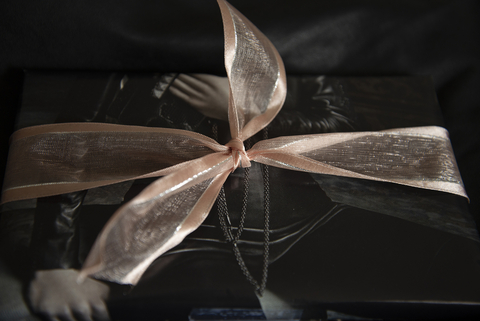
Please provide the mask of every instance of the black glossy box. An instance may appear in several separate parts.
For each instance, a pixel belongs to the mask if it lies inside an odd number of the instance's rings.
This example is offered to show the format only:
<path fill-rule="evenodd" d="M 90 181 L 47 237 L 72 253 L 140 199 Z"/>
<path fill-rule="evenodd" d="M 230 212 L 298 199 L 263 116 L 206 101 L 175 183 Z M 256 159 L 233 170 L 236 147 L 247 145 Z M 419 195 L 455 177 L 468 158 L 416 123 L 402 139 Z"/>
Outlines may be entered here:
<path fill-rule="evenodd" d="M 467 209 L 467 200 L 459 196 L 391 184 L 289 171 L 270 167 L 268 182 L 270 190 L 270 261 L 267 289 L 276 296 L 285 309 L 295 309 L 303 319 L 364 317 L 369 318 L 421 319 L 444 317 L 468 317 L 480 313 L 480 245 L 476 227 Z M 26 76 L 22 102 L 16 125 L 17 129 L 43 123 L 92 121 L 193 130 L 212 137 L 217 135 L 221 144 L 229 141 L 227 123 L 209 118 L 169 91 L 178 74 L 92 73 L 48 73 L 28 72 Z M 215 205 L 205 223 L 181 244 L 154 262 L 136 287 L 111 285 L 111 296 L 108 303 L 112 318 L 120 320 L 143 319 L 195 319 L 204 311 L 224 311 L 228 309 L 247 309 L 241 311 L 258 311 L 260 305 L 252 287 L 243 275 L 232 251 L 232 245 L 225 242 Z M 443 124 L 432 83 L 429 77 L 361 78 L 310 76 L 288 78 L 288 95 L 284 108 L 268 128 L 268 137 L 336 131 L 359 131 Z M 25 288 L 34 269 L 79 268 L 100 229 L 120 203 L 131 198 L 153 180 L 140 180 L 76 193 L 4 205 L 1 217 L 3 263 L 8 276 L 20 280 Z M 264 225 L 263 220 L 265 184 L 260 165 L 251 167 L 245 226 L 239 245 L 245 261 L 255 278 L 261 279 Z M 232 225 L 237 227 L 242 205 L 244 170 L 239 168 L 224 184 Z M 58 226 L 66 217 L 69 225 L 60 234 Z M 252 141 L 263 139 L 260 132 Z"/>

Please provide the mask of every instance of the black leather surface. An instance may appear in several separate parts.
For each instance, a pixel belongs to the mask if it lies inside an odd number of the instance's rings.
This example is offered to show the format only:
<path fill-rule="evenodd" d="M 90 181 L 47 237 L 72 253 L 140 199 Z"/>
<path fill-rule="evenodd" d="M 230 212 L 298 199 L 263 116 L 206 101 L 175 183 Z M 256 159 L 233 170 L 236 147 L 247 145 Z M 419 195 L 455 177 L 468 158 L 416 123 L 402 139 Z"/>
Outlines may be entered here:
<path fill-rule="evenodd" d="M 268 289 L 315 319 L 323 308 L 366 316 L 398 317 L 400 312 L 409 317 L 418 317 L 420 312 L 406 302 L 438 301 L 440 307 L 430 309 L 431 314 L 442 315 L 447 304 L 451 315 L 471 315 L 475 313 L 463 305 L 450 305 L 448 301 L 477 302 L 480 277 L 478 235 L 466 211 L 466 200 L 458 196 L 383 183 L 334 177 L 270 168 L 270 268 Z M 231 244 L 224 242 L 217 213 L 214 209 L 201 227 L 187 237 L 181 244 L 164 255 L 151 265 L 137 286 L 131 289 L 111 284 L 110 313 L 117 320 L 172 318 L 185 320 L 193 307 L 259 307 L 252 288 L 243 276 L 231 252 Z M 366 130 L 443 124 L 429 77 L 378 78 L 350 77 L 289 77 L 289 98 L 268 133 L 281 135 L 329 130 Z M 22 106 L 16 127 L 59 121 L 104 121 L 189 128 L 193 126 L 206 135 L 212 135 L 213 122 L 166 92 L 158 99 L 152 99 L 151 90 L 162 75 L 143 73 L 30 72 L 26 75 Z M 86 196 L 81 192 L 40 199 L 36 207 L 32 241 L 30 246 L 36 269 L 77 267 L 83 261 L 100 230 L 121 202 L 105 203 L 89 190 Z M 263 207 L 264 187 L 260 167 L 257 163 L 250 168 L 250 184 L 245 229 L 238 243 L 247 265 L 255 277 L 261 274 L 263 246 Z M 237 227 L 242 206 L 243 173 L 241 168 L 231 175 L 224 186 L 232 224 Z M 144 188 L 151 180 L 136 180 L 117 196 L 128 200 Z M 225 122 L 218 121 L 219 137 L 229 140 Z M 123 78 L 129 81 L 122 87 L 118 86 Z M 405 303 L 388 305 L 389 301 Z M 21 214 L 9 211 L 8 216 Z"/>
<path fill-rule="evenodd" d="M 316 1 L 276 1 L 232 0 L 231 2 L 263 31 L 277 47 L 284 60 L 288 73 L 304 74 L 355 75 L 432 75 L 439 100 L 471 201 L 471 210 L 477 214 L 480 210 L 480 186 L 477 181 L 479 177 L 480 108 L 477 90 L 480 86 L 480 34 L 479 21 L 480 7 L 478 1 Z M 219 11 L 214 0 L 138 1 L 93 1 L 69 3 L 57 0 L 46 3 L 30 0 L 6 0 L 1 3 L 0 18 L 0 79 L 1 137 L 2 149 L 0 166 L 4 168 L 8 138 L 13 130 L 13 121 L 20 97 L 24 69 L 73 70 L 130 70 L 223 73 L 223 53 L 222 28 Z"/>
<path fill-rule="evenodd" d="M 447 129 L 450 131 L 452 142 L 471 202 L 470 209 L 478 218 L 480 214 L 480 171 L 477 165 L 480 161 L 480 99 L 477 92 L 480 87 L 480 4 L 476 1 L 319 1 L 315 0 L 295 1 L 277 1 L 231 0 L 233 4 L 263 31 L 277 47 L 290 74 L 322 74 L 348 76 L 411 75 L 432 76 Z M 0 6 L 0 81 L 1 143 L 0 168 L 4 168 L 7 152 L 8 137 L 13 131 L 15 113 L 20 102 L 24 69 L 59 70 L 125 70 L 138 71 L 223 73 L 223 44 L 220 14 L 214 0 L 138 1 L 88 1 L 71 3 L 59 0 L 40 2 L 32 0 L 4 0 Z M 413 269 L 408 262 L 400 262 L 415 273 L 407 283 L 400 279 L 397 284 L 379 283 L 371 291 L 387 292 L 389 287 L 396 286 L 406 289 L 411 285 L 421 283 L 427 289 L 435 290 L 434 278 L 443 270 L 434 271 L 428 266 Z M 354 290 L 371 286 L 369 275 L 387 275 L 389 271 L 362 271 L 362 263 L 353 259 L 329 263 L 324 268 L 339 272 L 342 267 L 355 265 L 361 267 L 357 274 L 348 275 L 343 281 Z M 352 220 L 352 228 L 346 234 L 361 237 L 377 231 L 373 228 L 359 230 Z M 335 282 L 327 274 L 318 276 L 326 287 L 333 291 Z M 315 266 L 292 266 L 295 273 L 302 276 Z M 395 224 L 381 233 L 402 233 L 402 226 Z M 447 253 L 437 258 L 443 262 L 448 253 L 456 253 L 454 246 L 446 245 Z M 272 268 L 271 280 L 284 277 Z M 456 275 L 452 287 L 462 279 L 462 275 Z M 350 244 L 345 244 L 345 250 L 356 251 Z M 341 242 L 342 235 L 331 234 Z M 408 308 L 399 317 L 410 314 Z M 323 253 L 328 258 L 328 244 Z M 380 305 L 376 305 L 370 310 L 378 311 Z M 423 235 L 419 228 L 417 239 Z M 418 245 L 406 244 L 414 249 Z M 355 310 L 354 302 L 349 308 Z M 238 268 L 232 263 L 232 270 Z"/>

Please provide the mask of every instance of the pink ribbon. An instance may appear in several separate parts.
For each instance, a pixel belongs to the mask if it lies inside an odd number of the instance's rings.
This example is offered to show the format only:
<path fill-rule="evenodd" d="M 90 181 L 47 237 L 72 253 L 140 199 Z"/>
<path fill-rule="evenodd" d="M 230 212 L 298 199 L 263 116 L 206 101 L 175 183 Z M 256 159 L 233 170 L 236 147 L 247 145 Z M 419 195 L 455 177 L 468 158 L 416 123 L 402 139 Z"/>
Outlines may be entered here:
<path fill-rule="evenodd" d="M 455 161 L 446 130 L 439 127 L 404 128 L 377 132 L 336 133 L 282 137 L 261 141 L 246 152 L 243 142 L 269 124 L 279 111 L 286 96 L 286 79 L 282 60 L 274 47 L 264 35 L 233 7 L 223 0 L 218 0 L 224 24 L 225 42 L 225 64 L 230 86 L 229 121 L 232 140 L 224 146 L 201 134 L 181 130 L 89 123 L 60 124 L 31 127 L 16 132 L 12 137 L 2 202 L 54 195 L 141 178 L 164 176 L 150 185 L 137 196 L 117 210 L 98 237 L 82 269 L 82 274 L 120 283 L 136 284 L 147 267 L 160 255 L 178 244 L 204 221 L 215 201 L 221 187 L 230 173 L 240 166 L 249 167 L 252 161 L 293 170 L 373 180 L 451 193 L 467 197 Z"/>

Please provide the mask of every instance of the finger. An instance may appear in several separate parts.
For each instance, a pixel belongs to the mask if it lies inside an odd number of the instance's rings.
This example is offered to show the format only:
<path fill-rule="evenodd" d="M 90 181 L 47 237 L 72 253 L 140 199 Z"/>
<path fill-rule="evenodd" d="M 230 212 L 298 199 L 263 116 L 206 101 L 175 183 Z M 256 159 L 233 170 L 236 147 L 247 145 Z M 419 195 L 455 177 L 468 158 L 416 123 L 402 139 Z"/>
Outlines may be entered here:
<path fill-rule="evenodd" d="M 92 310 L 89 305 L 85 303 L 86 304 L 79 305 L 72 308 L 72 312 L 77 321 L 93 321 L 92 318 Z"/>
<path fill-rule="evenodd" d="M 76 317 L 75 319 L 74 317 L 70 310 L 70 308 L 65 306 L 62 310 L 61 312 L 57 313 L 56 318 L 57 319 L 61 321 L 77 321 Z"/>
<path fill-rule="evenodd" d="M 104 301 L 100 301 L 91 305 L 92 309 L 92 316 L 93 320 L 98 321 L 110 321 L 110 318 L 107 306 L 105 302 Z"/>
<path fill-rule="evenodd" d="M 208 81 L 205 81 L 205 78 L 201 76 L 201 74 L 190 75 L 186 74 L 181 74 L 176 78 L 188 86 L 192 88 L 198 92 L 204 92 L 209 90 L 210 88 Z"/>
<path fill-rule="evenodd" d="M 68 306 L 63 306 L 55 308 L 48 305 L 42 305 L 44 306 L 39 306 L 38 309 L 34 309 L 34 312 L 41 317 L 42 320 L 53 321 L 76 321 L 76 320 L 72 315 Z"/>
<path fill-rule="evenodd" d="M 169 89 L 172 94 L 184 101 L 190 104 L 191 100 L 191 97 L 187 94 L 180 90 L 175 87 L 171 86 Z"/>
<path fill-rule="evenodd" d="M 176 78 L 174 82 L 170 88 L 171 89 L 175 88 L 189 96 L 191 99 L 196 98 L 198 98 L 197 99 L 203 95 L 202 92 L 198 91 L 197 88 L 191 86 L 180 79 Z"/>
<path fill-rule="evenodd" d="M 228 89 L 228 80 L 226 77 L 222 77 L 208 74 L 191 74 L 190 76 L 195 79 L 196 79 L 201 83 L 213 89 L 218 89 L 218 87 L 226 85 Z"/>

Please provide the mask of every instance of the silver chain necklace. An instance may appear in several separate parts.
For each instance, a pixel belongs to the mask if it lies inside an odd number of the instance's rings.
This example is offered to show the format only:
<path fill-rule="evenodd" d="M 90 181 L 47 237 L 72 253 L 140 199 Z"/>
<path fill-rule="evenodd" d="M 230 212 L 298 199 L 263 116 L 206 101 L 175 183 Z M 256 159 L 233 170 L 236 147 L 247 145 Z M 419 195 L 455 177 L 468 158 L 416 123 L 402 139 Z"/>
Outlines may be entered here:
<path fill-rule="evenodd" d="M 260 283 L 253 277 L 245 263 L 238 246 L 238 242 L 244 229 L 244 225 L 247 209 L 249 185 L 249 168 L 244 168 L 243 193 L 243 200 L 241 214 L 239 224 L 236 235 L 233 234 L 231 221 L 230 220 L 224 187 L 222 186 L 219 194 L 217 206 L 220 224 L 227 242 L 232 243 L 235 257 L 245 277 L 254 287 L 258 295 L 261 297 L 266 287 L 268 274 L 269 256 L 269 240 L 270 232 L 269 228 L 270 212 L 270 200 L 269 171 L 268 166 L 262 164 L 262 173 L 264 185 L 264 230 L 263 253 L 263 265 L 261 282 Z M 218 132 L 217 125 L 215 122 L 212 127 L 214 139 L 218 141 Z M 266 128 L 263 131 L 263 139 L 268 139 L 268 132 Z M 245 141 L 246 149 L 250 148 L 249 140 Z"/>

